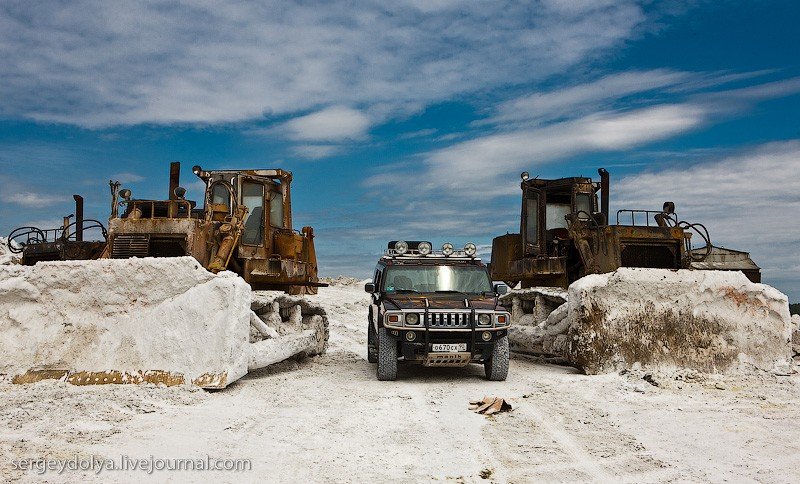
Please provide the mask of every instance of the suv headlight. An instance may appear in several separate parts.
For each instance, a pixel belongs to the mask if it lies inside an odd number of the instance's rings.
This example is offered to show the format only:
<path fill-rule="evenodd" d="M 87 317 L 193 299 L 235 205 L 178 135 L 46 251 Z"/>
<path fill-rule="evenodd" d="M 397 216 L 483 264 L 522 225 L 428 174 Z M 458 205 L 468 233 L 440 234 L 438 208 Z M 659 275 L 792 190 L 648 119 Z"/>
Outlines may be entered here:
<path fill-rule="evenodd" d="M 419 323 L 419 314 L 417 313 L 407 313 L 405 316 L 405 320 L 406 324 L 413 326 L 418 325 Z"/>
<path fill-rule="evenodd" d="M 482 313 L 478 315 L 478 325 L 483 326 L 490 326 L 492 322 L 492 318 L 490 314 L 484 313 Z"/>

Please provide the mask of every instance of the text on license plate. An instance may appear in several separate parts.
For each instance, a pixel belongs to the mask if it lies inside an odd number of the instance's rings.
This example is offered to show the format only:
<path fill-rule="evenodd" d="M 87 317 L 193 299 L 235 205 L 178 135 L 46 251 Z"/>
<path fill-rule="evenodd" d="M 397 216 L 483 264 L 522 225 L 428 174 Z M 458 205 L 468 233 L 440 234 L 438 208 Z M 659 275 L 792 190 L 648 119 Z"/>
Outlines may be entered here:
<path fill-rule="evenodd" d="M 432 344 L 432 352 L 441 352 L 445 353 L 466 352 L 467 350 L 467 343 L 456 343 L 454 344 Z"/>

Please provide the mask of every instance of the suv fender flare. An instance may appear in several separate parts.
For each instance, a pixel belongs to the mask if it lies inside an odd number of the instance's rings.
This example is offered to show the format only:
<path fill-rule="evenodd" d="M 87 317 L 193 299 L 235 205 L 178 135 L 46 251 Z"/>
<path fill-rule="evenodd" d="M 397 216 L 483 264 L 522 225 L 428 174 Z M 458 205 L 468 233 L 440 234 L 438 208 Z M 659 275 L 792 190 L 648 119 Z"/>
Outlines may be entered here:
<path fill-rule="evenodd" d="M 383 326 L 382 322 L 382 314 L 380 308 L 380 306 L 373 302 L 369 307 L 369 321 L 370 323 L 377 333 L 378 329 Z"/>

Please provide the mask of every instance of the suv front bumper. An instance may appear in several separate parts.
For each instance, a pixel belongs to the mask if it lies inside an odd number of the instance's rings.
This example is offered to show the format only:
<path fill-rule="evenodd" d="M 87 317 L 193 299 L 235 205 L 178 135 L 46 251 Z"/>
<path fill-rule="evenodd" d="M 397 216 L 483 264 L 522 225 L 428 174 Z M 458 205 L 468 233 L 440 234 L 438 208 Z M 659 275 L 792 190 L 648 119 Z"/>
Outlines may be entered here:
<path fill-rule="evenodd" d="M 425 328 L 413 329 L 397 329 L 387 328 L 390 335 L 396 338 L 400 345 L 400 352 L 405 361 L 420 362 L 427 366 L 464 366 L 472 362 L 482 362 L 490 358 L 496 341 L 508 334 L 508 328 L 483 328 L 474 330 L 444 331 L 425 330 Z M 466 351 L 450 352 L 433 351 L 433 344 L 460 344 L 466 345 Z M 414 336 L 409 336 L 410 332 Z"/>

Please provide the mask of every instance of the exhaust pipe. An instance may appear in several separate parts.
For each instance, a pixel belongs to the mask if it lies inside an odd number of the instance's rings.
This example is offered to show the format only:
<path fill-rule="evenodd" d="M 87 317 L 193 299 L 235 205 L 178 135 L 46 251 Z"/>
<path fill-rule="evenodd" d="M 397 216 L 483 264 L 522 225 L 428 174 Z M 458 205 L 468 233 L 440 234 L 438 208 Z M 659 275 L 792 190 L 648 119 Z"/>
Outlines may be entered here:
<path fill-rule="evenodd" d="M 609 179 L 609 173 L 605 168 L 600 168 L 598 172 L 600 176 L 601 202 L 601 212 L 603 215 L 605 220 L 605 224 L 608 225 L 610 220 L 609 207 L 609 186 L 610 182 Z"/>
<path fill-rule="evenodd" d="M 175 189 L 179 186 L 180 180 L 180 162 L 171 162 L 170 167 L 169 198 L 169 200 L 177 200 L 178 198 L 175 193 Z"/>
<path fill-rule="evenodd" d="M 82 196 L 75 194 L 73 197 L 75 201 L 75 236 L 76 236 L 75 240 L 79 242 L 83 241 L 83 232 L 84 210 L 84 200 Z"/>

